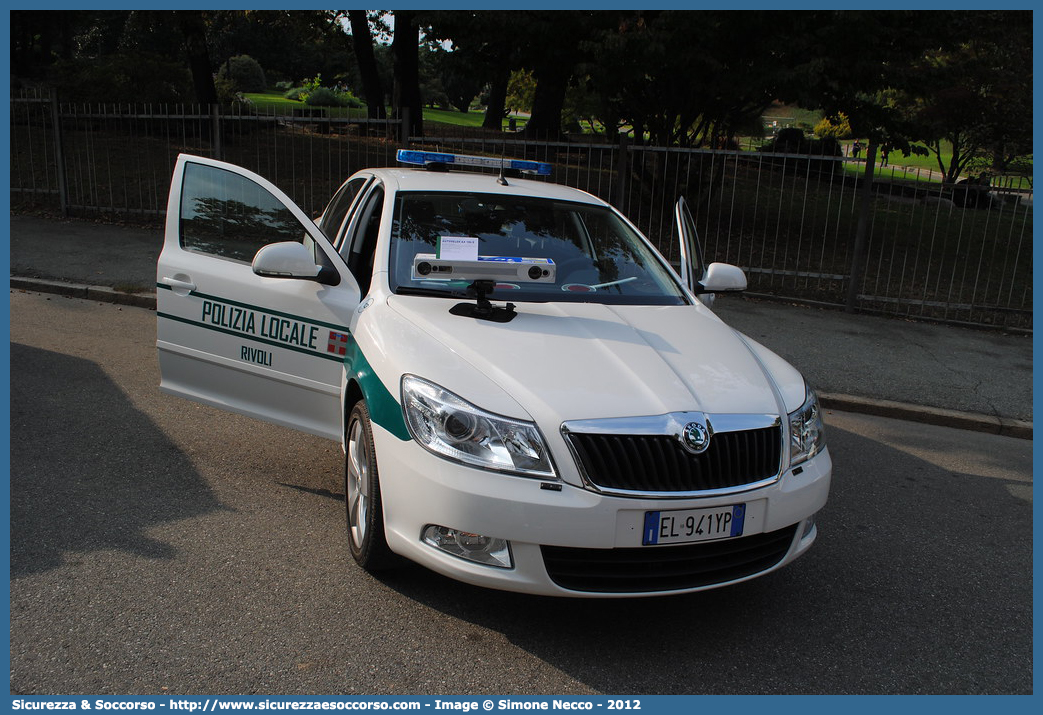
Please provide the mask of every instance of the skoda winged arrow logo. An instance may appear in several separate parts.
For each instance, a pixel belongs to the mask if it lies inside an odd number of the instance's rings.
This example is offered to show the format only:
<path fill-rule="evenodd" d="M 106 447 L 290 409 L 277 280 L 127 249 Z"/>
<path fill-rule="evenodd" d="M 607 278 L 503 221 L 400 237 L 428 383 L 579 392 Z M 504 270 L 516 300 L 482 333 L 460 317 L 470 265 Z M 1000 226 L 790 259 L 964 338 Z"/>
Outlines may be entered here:
<path fill-rule="evenodd" d="M 697 422 L 690 422 L 684 426 L 680 436 L 680 440 L 685 449 L 694 454 L 700 454 L 706 451 L 709 446 L 711 434 L 707 427 Z"/>

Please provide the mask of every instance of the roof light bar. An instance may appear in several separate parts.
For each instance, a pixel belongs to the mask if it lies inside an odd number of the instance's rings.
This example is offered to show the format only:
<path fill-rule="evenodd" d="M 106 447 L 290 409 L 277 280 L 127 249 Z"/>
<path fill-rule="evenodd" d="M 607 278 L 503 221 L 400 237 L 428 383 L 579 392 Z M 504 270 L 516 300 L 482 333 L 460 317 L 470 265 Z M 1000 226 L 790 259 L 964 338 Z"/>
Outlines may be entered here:
<path fill-rule="evenodd" d="M 542 162 L 514 159 L 505 159 L 437 152 L 431 152 L 399 149 L 397 153 L 397 160 L 401 163 L 424 166 L 431 164 L 486 167 L 500 169 L 509 169 L 548 177 L 551 173 L 551 164 Z"/>

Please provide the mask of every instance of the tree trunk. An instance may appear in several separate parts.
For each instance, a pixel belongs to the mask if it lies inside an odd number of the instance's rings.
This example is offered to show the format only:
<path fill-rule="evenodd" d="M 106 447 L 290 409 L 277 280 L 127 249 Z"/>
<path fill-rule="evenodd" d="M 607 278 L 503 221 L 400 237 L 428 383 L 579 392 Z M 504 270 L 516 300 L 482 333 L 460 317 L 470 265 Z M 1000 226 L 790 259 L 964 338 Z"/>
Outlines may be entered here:
<path fill-rule="evenodd" d="M 944 183 L 955 184 L 959 177 L 961 170 L 961 158 L 959 144 L 953 141 L 952 146 L 952 153 L 947 171 L 944 179 Z"/>
<path fill-rule="evenodd" d="M 395 11 L 395 28 L 392 49 L 394 60 L 394 71 L 395 81 L 393 93 L 393 105 L 401 115 L 403 110 L 408 108 L 410 121 L 409 132 L 410 136 L 423 136 L 423 109 L 419 86 L 419 59 L 418 55 L 419 37 L 419 29 L 414 11 Z"/>
<path fill-rule="evenodd" d="M 202 11 L 182 10 L 176 12 L 178 22 L 185 40 L 185 45 L 197 100 L 200 105 L 217 105 L 218 101 L 206 39 L 206 28 L 203 18 Z"/>
<path fill-rule="evenodd" d="M 559 67 L 540 67 L 535 74 L 536 85 L 531 116 L 524 131 L 526 136 L 539 136 L 547 138 L 559 137 L 562 133 L 561 128 L 562 114 L 569 76 Z"/>
<path fill-rule="evenodd" d="M 488 104 L 482 128 L 502 131 L 502 120 L 506 115 L 506 98 L 510 75 L 509 68 L 505 65 L 501 68 L 497 69 L 496 74 L 491 84 Z"/>
<path fill-rule="evenodd" d="M 369 29 L 368 19 L 364 10 L 348 10 L 352 36 L 353 47 L 362 81 L 364 97 L 367 104 L 367 116 L 372 119 L 386 119 L 386 110 L 384 104 L 384 91 L 379 74 L 373 48 L 372 36 Z"/>

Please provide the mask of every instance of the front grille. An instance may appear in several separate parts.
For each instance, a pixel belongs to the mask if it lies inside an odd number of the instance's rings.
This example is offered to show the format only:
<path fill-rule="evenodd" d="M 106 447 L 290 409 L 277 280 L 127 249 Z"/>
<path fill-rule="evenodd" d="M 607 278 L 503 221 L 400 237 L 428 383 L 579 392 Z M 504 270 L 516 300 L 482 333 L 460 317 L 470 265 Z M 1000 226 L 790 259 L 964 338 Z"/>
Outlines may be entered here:
<path fill-rule="evenodd" d="M 714 434 L 706 451 L 698 455 L 687 452 L 676 437 L 667 435 L 635 435 L 573 433 L 567 434 L 588 480 L 601 489 L 654 493 L 673 492 L 695 492 L 739 487 L 772 478 L 779 473 L 781 454 L 781 428 L 773 427 Z"/>
<path fill-rule="evenodd" d="M 785 557 L 793 540 L 797 524 L 772 532 L 731 539 L 679 546 L 605 549 L 589 549 L 548 546 L 541 547 L 547 572 L 554 583 L 563 588 L 576 591 L 610 593 L 626 593 L 668 591 L 716 585 L 760 573 L 776 565 Z"/>

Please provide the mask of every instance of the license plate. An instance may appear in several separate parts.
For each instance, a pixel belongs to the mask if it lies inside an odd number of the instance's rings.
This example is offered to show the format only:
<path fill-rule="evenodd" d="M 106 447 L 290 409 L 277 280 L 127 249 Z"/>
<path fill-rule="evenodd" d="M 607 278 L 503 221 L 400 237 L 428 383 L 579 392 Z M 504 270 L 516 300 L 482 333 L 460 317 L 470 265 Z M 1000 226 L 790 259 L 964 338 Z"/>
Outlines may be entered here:
<path fill-rule="evenodd" d="M 743 532 L 746 504 L 739 504 L 720 507 L 699 509 L 663 511 L 650 511 L 645 513 L 642 545 L 652 545 L 686 543 L 711 540 L 741 536 Z"/>

